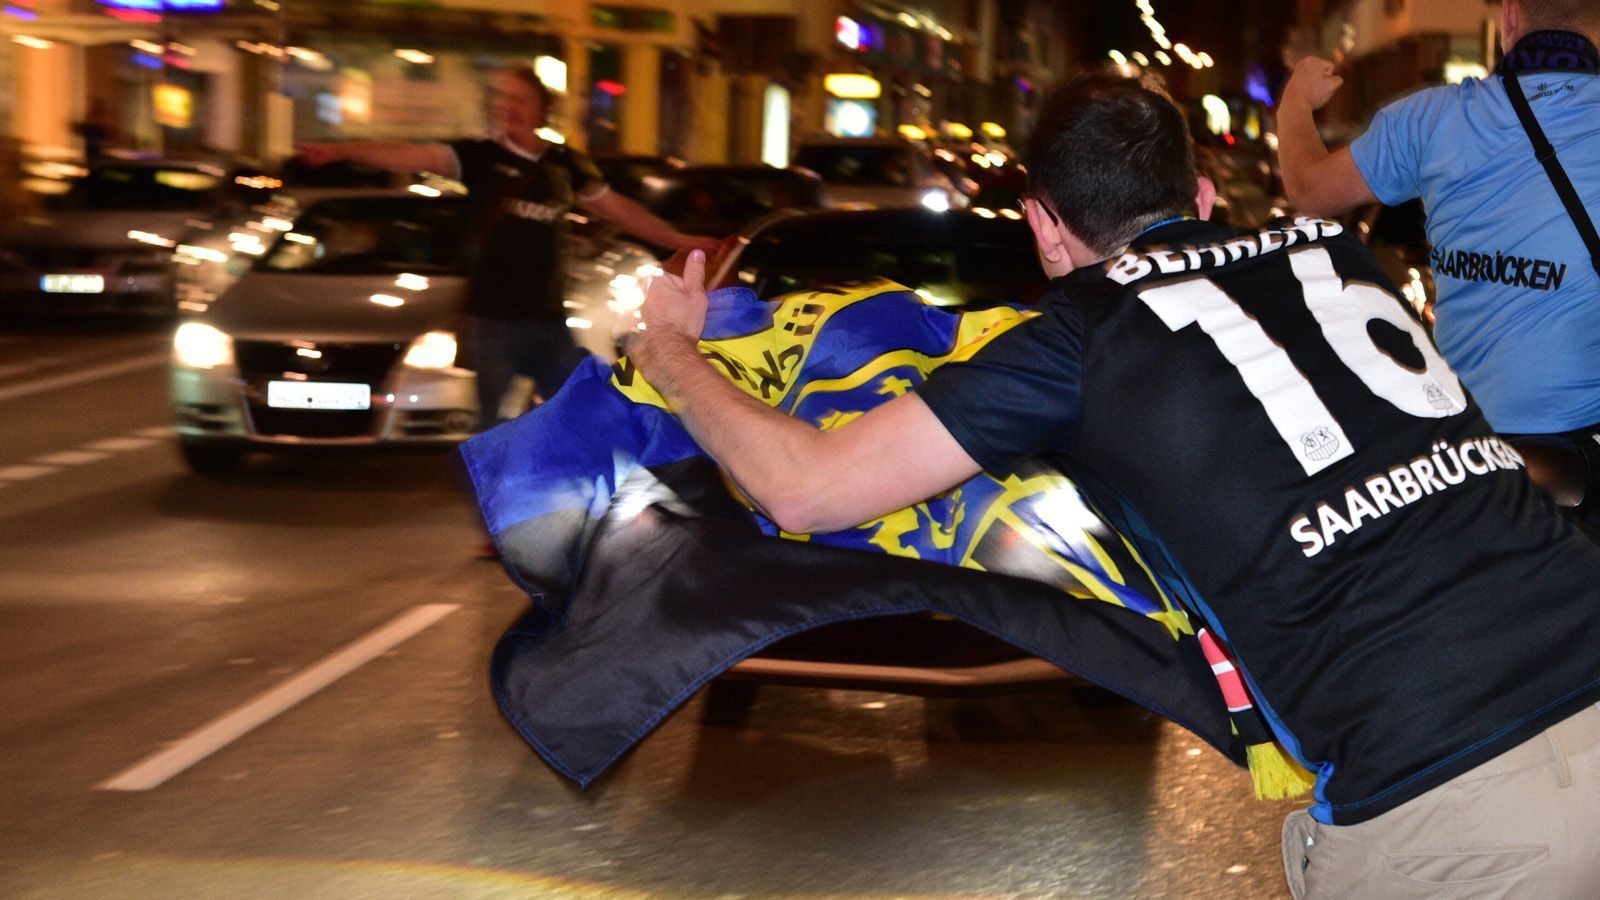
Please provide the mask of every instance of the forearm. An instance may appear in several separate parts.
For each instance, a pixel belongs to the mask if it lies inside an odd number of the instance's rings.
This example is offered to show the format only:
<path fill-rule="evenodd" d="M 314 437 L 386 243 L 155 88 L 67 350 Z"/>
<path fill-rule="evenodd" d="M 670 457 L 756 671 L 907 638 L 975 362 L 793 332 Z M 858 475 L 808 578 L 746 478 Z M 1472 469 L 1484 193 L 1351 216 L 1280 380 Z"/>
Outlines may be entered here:
<path fill-rule="evenodd" d="M 824 433 L 806 422 L 785 415 L 741 391 L 702 357 L 695 342 L 679 335 L 654 336 L 645 331 L 629 345 L 629 355 L 700 446 L 722 466 L 756 506 L 785 530 L 806 529 L 809 523 L 808 503 L 816 494 L 804 475 L 819 456 Z"/>
<path fill-rule="evenodd" d="M 1308 204 L 1315 204 L 1315 173 L 1326 163 L 1330 154 L 1320 134 L 1311 105 L 1303 98 L 1291 93 L 1285 93 L 1277 113 L 1278 150 L 1282 177 L 1288 200 L 1303 211 L 1323 215 L 1323 210 L 1307 208 Z"/>
<path fill-rule="evenodd" d="M 1292 206 L 1306 214 L 1331 217 L 1340 215 L 1362 204 L 1374 202 L 1378 199 L 1357 166 L 1348 146 L 1330 152 L 1323 142 L 1315 122 L 1312 105 L 1293 91 L 1286 91 L 1278 113 L 1280 164 L 1286 197 Z"/>
<path fill-rule="evenodd" d="M 431 172 L 448 177 L 457 177 L 454 156 L 444 144 L 383 141 L 351 141 L 325 145 L 341 160 L 397 172 Z"/>
<path fill-rule="evenodd" d="M 685 248 L 687 236 L 652 213 L 642 205 L 614 190 L 609 190 L 594 200 L 584 204 L 586 209 L 614 223 L 629 233 L 651 244 L 676 250 Z"/>

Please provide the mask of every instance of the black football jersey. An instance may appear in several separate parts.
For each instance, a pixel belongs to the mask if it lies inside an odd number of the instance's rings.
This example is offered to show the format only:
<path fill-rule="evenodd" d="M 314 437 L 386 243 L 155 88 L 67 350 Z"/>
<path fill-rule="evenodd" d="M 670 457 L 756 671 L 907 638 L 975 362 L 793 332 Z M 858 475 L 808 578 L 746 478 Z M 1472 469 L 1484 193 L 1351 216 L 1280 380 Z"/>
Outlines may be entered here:
<path fill-rule="evenodd" d="M 1104 264 L 1060 279 L 1036 319 L 999 337 L 968 362 L 937 370 L 918 392 L 968 453 L 988 470 L 1007 470 L 1024 457 L 1043 455 L 1074 477 L 1191 611 L 1232 646 L 1241 671 L 1281 742 L 1319 777 L 1317 818 L 1342 825 L 1373 817 L 1526 739 L 1600 696 L 1600 551 L 1577 533 L 1530 482 L 1516 453 L 1496 436 L 1367 250 L 1332 221 L 1301 218 L 1242 233 L 1194 221 L 1164 226 Z"/>
<path fill-rule="evenodd" d="M 472 314 L 489 318 L 563 320 L 563 257 L 568 229 L 566 216 L 581 195 L 588 195 L 604 184 L 600 172 L 586 156 L 563 145 L 549 144 L 537 160 L 515 152 L 495 140 L 477 139 L 449 143 L 459 160 L 461 180 L 468 190 L 478 234 L 476 260 L 471 281 L 469 305 Z"/>

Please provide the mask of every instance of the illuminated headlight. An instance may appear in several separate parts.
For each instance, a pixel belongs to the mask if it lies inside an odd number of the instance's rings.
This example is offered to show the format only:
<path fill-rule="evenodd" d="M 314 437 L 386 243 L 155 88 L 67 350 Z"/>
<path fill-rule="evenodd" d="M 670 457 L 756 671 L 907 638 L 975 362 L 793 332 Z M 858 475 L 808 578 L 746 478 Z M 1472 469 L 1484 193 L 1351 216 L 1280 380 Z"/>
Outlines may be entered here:
<path fill-rule="evenodd" d="M 935 212 L 947 212 L 950 208 L 950 199 L 945 192 L 938 190 L 930 190 L 922 194 L 920 201 L 923 206 Z"/>
<path fill-rule="evenodd" d="M 128 237 L 135 241 L 159 247 L 170 248 L 175 246 L 177 242 L 155 233 L 138 230 L 128 231 Z"/>
<path fill-rule="evenodd" d="M 647 262 L 637 266 L 632 274 L 620 273 L 610 280 L 608 287 L 611 298 L 608 302 L 609 309 L 617 313 L 628 313 L 639 309 L 643 304 L 650 279 L 660 275 L 663 271 L 659 264 Z"/>
<path fill-rule="evenodd" d="M 218 329 L 205 323 L 191 322 L 180 325 L 174 336 L 174 360 L 177 365 L 197 369 L 209 369 L 233 363 L 233 347 L 231 337 Z"/>
<path fill-rule="evenodd" d="M 617 274 L 608 284 L 611 297 L 610 306 L 615 311 L 624 313 L 641 307 L 645 297 L 645 285 L 637 276 L 628 274 Z"/>
<path fill-rule="evenodd" d="M 177 246 L 176 257 L 178 262 L 191 265 L 197 265 L 202 262 L 225 262 L 229 259 L 229 255 L 216 249 L 187 244 Z"/>
<path fill-rule="evenodd" d="M 440 331 L 430 331 L 414 340 L 404 359 L 404 364 L 412 368 L 431 369 L 447 368 L 454 364 L 457 354 L 457 341 L 453 334 Z"/>

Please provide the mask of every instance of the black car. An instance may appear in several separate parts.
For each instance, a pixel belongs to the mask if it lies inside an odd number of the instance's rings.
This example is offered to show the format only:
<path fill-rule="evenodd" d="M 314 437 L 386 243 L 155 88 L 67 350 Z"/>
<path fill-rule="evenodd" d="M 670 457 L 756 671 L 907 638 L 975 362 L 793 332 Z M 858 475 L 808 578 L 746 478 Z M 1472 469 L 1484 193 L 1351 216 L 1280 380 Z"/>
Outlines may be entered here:
<path fill-rule="evenodd" d="M 177 288 L 184 274 L 179 267 L 225 261 L 235 254 L 258 255 L 278 232 L 275 201 L 280 182 L 249 165 L 209 160 L 115 159 L 95 163 L 63 193 L 49 198 L 43 212 L 0 227 L 0 311 L 18 315 L 46 317 L 72 313 L 120 313 L 171 316 L 177 311 Z"/>
<path fill-rule="evenodd" d="M 916 208 L 780 212 L 747 229 L 709 278 L 714 284 L 750 286 L 761 299 L 772 299 L 795 291 L 889 279 L 911 289 L 935 304 L 967 308 L 1035 302 L 1049 283 L 1038 262 L 1031 232 L 1024 221 L 985 210 L 937 212 Z M 884 690 L 927 695 L 975 693 L 1056 686 L 1072 680 L 1067 672 L 958 621 L 930 616 L 905 616 L 831 624 L 787 638 L 735 666 L 711 685 L 705 713 L 714 722 L 735 723 L 746 713 L 756 682 Z"/>
<path fill-rule="evenodd" d="M 774 215 L 741 235 L 736 250 L 720 262 L 712 283 L 748 285 L 764 300 L 805 289 L 885 278 L 903 285 L 941 306 L 970 306 L 1035 302 L 1049 281 L 1039 266 L 1030 229 L 1020 215 L 1006 217 L 989 208 L 940 212 L 916 208 L 832 210 Z"/>

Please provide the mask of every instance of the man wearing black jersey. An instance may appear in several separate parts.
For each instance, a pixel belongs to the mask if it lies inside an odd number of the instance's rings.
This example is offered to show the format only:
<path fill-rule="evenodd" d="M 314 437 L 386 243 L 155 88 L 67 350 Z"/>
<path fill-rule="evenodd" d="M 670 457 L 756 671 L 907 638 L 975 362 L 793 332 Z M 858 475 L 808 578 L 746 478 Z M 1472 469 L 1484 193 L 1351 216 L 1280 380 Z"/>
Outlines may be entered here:
<path fill-rule="evenodd" d="M 1125 80 L 1089 76 L 1069 83 L 1046 102 L 1028 150 L 1028 219 L 1052 287 L 1035 318 L 996 337 L 968 361 L 938 368 L 922 386 L 826 433 L 742 394 L 701 358 L 695 345 L 704 323 L 703 254 L 691 253 L 683 275 L 657 278 L 644 308 L 647 329 L 630 349 L 633 360 L 703 446 L 782 530 L 801 534 L 853 526 L 955 486 L 981 469 L 1002 474 L 1032 456 L 1065 470 L 1141 553 L 1190 615 L 1231 646 L 1243 678 L 1279 743 L 1316 777 L 1315 804 L 1285 821 L 1285 870 L 1296 897 L 1591 896 L 1600 879 L 1600 829 L 1593 798 L 1600 787 L 1600 550 L 1573 531 L 1493 432 L 1365 249 L 1331 221 L 1298 218 L 1245 234 L 1205 223 L 1213 191 L 1196 177 L 1184 120 L 1168 100 Z"/>
<path fill-rule="evenodd" d="M 402 172 L 431 172 L 462 181 L 468 189 L 479 234 L 479 251 L 469 293 L 474 364 L 483 425 L 497 423 L 513 376 L 531 376 L 545 397 L 555 393 L 583 356 L 564 323 L 562 258 L 567 234 L 566 214 L 576 205 L 656 245 L 682 250 L 691 248 L 716 249 L 719 240 L 681 233 L 630 199 L 609 189 L 597 168 L 583 153 L 541 137 L 550 101 L 548 90 L 528 65 L 504 65 L 493 75 L 491 109 L 495 132 L 491 137 L 442 143 L 354 142 L 304 144 L 296 148 L 298 159 L 311 165 L 350 161 Z"/>

